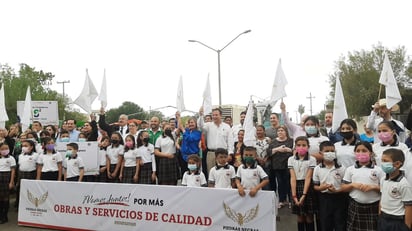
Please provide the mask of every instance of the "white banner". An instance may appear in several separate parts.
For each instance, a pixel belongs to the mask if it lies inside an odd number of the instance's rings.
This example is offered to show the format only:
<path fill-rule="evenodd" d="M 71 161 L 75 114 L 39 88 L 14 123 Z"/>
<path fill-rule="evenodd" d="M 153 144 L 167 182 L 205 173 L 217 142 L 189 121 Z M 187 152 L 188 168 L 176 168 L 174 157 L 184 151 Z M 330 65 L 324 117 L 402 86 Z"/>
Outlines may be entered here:
<path fill-rule="evenodd" d="M 18 225 L 67 230 L 179 230 L 187 231 L 210 230 L 242 230 L 265 231 L 276 230 L 275 221 L 275 194 L 270 191 L 259 191 L 254 198 L 248 196 L 240 197 L 236 189 L 222 189 L 169 186 L 98 183 L 22 180 L 18 217 Z"/>
<path fill-rule="evenodd" d="M 99 174 L 100 162 L 100 158 L 99 151 L 98 142 L 74 142 L 79 145 L 78 156 L 82 158 L 83 161 L 85 166 L 84 171 L 85 169 L 84 175 L 94 175 Z M 63 159 L 65 158 L 66 154 L 67 146 L 68 142 L 57 142 L 55 148 L 56 152 L 60 153 Z"/>
<path fill-rule="evenodd" d="M 50 125 L 58 125 L 59 123 L 58 110 L 58 105 L 57 101 L 31 101 L 32 111 L 32 116 L 30 120 L 31 124 L 34 121 L 40 121 L 43 126 Z M 17 101 L 17 114 L 22 118 L 23 111 L 24 107 L 24 101 Z"/>

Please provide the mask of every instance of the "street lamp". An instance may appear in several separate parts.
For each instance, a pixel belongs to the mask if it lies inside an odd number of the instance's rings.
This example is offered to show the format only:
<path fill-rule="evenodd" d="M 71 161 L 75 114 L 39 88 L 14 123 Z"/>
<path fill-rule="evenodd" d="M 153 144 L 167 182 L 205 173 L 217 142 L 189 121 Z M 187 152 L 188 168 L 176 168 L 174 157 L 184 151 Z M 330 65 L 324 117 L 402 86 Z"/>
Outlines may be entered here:
<path fill-rule="evenodd" d="M 198 43 L 216 52 L 217 52 L 218 62 L 218 79 L 219 97 L 219 106 L 223 105 L 222 104 L 221 97 L 221 80 L 220 59 L 220 55 L 221 51 L 222 51 L 232 43 L 239 37 L 244 34 L 251 32 L 251 30 L 246 30 L 238 35 L 228 43 L 221 49 L 215 49 L 207 45 L 202 42 L 195 40 L 188 40 L 189 42 L 193 42 Z"/>

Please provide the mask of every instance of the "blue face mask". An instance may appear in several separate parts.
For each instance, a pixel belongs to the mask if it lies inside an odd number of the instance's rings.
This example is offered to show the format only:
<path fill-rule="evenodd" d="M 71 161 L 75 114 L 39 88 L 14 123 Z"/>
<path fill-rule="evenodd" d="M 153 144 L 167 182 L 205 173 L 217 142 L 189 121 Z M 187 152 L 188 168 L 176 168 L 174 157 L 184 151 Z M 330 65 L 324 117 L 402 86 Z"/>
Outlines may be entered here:
<path fill-rule="evenodd" d="M 78 142 L 86 142 L 86 138 L 78 138 Z"/>
<path fill-rule="evenodd" d="M 196 171 L 197 169 L 197 165 L 195 164 L 188 164 L 188 169 L 191 171 Z"/>
<path fill-rule="evenodd" d="M 312 135 L 317 134 L 318 130 L 317 130 L 316 126 L 305 126 L 305 130 L 307 134 Z"/>
<path fill-rule="evenodd" d="M 67 150 L 66 153 L 66 158 L 68 158 L 72 157 L 73 152 L 71 151 L 73 150 Z"/>
<path fill-rule="evenodd" d="M 384 172 L 388 174 L 389 174 L 395 171 L 395 167 L 394 167 L 392 162 L 382 162 L 381 167 Z"/>
<path fill-rule="evenodd" d="M 69 142 L 70 140 L 70 138 L 68 137 L 62 137 L 64 138 L 60 138 L 61 142 Z"/>

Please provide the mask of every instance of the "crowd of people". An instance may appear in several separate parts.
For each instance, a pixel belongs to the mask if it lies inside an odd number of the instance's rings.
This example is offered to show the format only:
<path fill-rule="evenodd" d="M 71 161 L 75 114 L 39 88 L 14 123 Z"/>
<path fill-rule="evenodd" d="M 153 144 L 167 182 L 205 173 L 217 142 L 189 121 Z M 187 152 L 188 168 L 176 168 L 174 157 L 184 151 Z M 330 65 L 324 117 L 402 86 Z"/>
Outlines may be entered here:
<path fill-rule="evenodd" d="M 317 116 L 304 116 L 298 125 L 287 119 L 286 106 L 282 101 L 280 107 L 281 113 L 270 114 L 270 126 L 256 125 L 252 130 L 256 139 L 252 146 L 244 143 L 246 111 L 240 114 L 240 124 L 233 125 L 230 115 L 222 119 L 222 111 L 218 108 L 213 109 L 211 115 L 204 115 L 201 108 L 198 117 L 189 118 L 184 125 L 179 112 L 171 119 L 162 122 L 156 116 L 147 121 L 128 120 L 127 115 L 121 115 L 116 123 L 106 124 L 105 111 L 101 109 L 98 121 L 94 115 L 80 128 L 76 128 L 76 121 L 71 119 L 65 120 L 61 128 L 50 124 L 43 128 L 40 122 L 34 121 L 28 131 L 21 131 L 19 124 L 11 125 L 8 130 L 0 127 L 0 223 L 7 222 L 10 191 L 15 190 L 17 207 L 21 179 L 142 184 L 177 185 L 192 187 L 211 187 L 236 189 L 241 197 L 248 193 L 252 198 L 261 190 L 276 191 L 279 200 L 278 209 L 290 208 L 297 217 L 297 230 L 410 230 L 412 226 L 412 181 L 411 136 L 406 126 L 401 122 L 392 118 L 391 113 L 395 108 L 386 108 L 385 100 L 380 100 L 375 105 L 364 127 L 365 133 L 359 135 L 356 122 L 350 118 L 342 120 L 337 131 L 332 130 L 332 112 L 326 112 L 323 126 Z M 78 142 L 95 141 L 99 143 L 99 175 L 85 175 L 83 160 L 77 154 L 79 149 Z M 66 144 L 65 156 L 56 152 L 55 144 L 61 142 Z"/>

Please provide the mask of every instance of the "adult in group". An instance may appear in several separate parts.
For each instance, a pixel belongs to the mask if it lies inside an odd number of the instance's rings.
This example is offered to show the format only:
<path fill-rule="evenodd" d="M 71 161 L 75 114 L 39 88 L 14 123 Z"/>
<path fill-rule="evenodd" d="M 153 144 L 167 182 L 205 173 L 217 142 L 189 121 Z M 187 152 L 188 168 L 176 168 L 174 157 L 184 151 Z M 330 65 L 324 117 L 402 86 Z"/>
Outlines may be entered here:
<path fill-rule="evenodd" d="M 266 136 L 273 140 L 277 137 L 277 128 L 279 127 L 279 123 L 278 114 L 276 113 L 271 113 L 270 118 L 270 122 L 271 126 L 265 129 Z"/>
<path fill-rule="evenodd" d="M 231 128 L 227 124 L 222 122 L 222 111 L 218 108 L 212 109 L 212 122 L 205 123 L 203 117 L 203 108 L 201 108 L 199 112 L 198 127 L 202 128 L 202 130 L 205 134 L 207 145 L 208 151 L 206 156 L 207 168 L 209 173 L 210 169 L 216 165 L 215 156 L 215 152 L 217 148 L 222 148 L 228 150 L 229 156 L 229 162 L 231 161 L 233 154 L 233 137 L 231 133 Z"/>
<path fill-rule="evenodd" d="M 119 132 L 122 137 L 125 137 L 128 132 L 129 134 L 129 129 L 127 125 L 128 120 L 128 116 L 124 114 L 121 114 L 119 117 L 118 122 L 111 124 L 110 125 L 106 123 L 105 118 L 105 112 L 104 108 L 102 108 L 100 110 L 100 114 L 99 121 L 98 123 L 100 128 L 108 133 L 108 134 L 110 137 L 113 132 Z"/>
<path fill-rule="evenodd" d="M 150 129 L 148 130 L 149 136 L 149 142 L 150 144 L 155 145 L 157 139 L 162 135 L 162 131 L 160 128 L 160 121 L 158 117 L 155 116 L 151 118 L 150 123 Z"/>
<path fill-rule="evenodd" d="M 289 135 L 295 140 L 297 139 L 295 138 L 302 136 L 306 136 L 306 132 L 304 128 L 304 121 L 306 120 L 307 116 L 307 115 L 302 116 L 301 120 L 301 124 L 300 126 L 291 122 L 288 118 L 286 111 L 286 106 L 283 101 L 282 103 L 281 101 L 280 107 L 283 119 L 283 121 L 285 125 L 288 129 L 289 131 Z"/>
<path fill-rule="evenodd" d="M 399 110 L 399 106 L 397 104 L 391 107 L 392 108 L 387 108 L 387 106 L 386 99 L 380 99 L 379 101 L 374 104 L 373 109 L 371 112 L 370 116 L 368 117 L 367 126 L 369 129 L 373 130 L 375 135 L 374 138 L 374 142 L 376 143 L 380 143 L 381 141 L 378 136 L 378 125 L 383 121 L 390 121 L 394 126 L 396 133 L 399 137 L 399 141 L 401 142 L 405 142 L 406 138 L 406 132 L 404 124 L 400 121 L 394 119 L 391 114 L 392 111 L 397 111 Z"/>
<path fill-rule="evenodd" d="M 76 142 L 78 141 L 78 137 L 80 132 L 76 129 L 76 120 L 72 119 L 68 119 L 66 125 L 66 129 L 69 133 L 69 142 Z"/>
<path fill-rule="evenodd" d="M 83 128 L 83 133 L 85 133 L 87 142 L 88 141 L 97 141 L 98 135 L 98 129 L 96 120 L 96 116 L 93 114 L 91 114 L 90 117 L 91 121 L 89 122 L 85 122 Z"/>
<path fill-rule="evenodd" d="M 53 125 L 47 125 L 45 128 L 45 130 L 49 132 L 51 138 L 55 140 L 58 138 L 58 133 L 56 127 Z"/>
<path fill-rule="evenodd" d="M 31 126 L 31 130 L 37 133 L 38 137 L 40 137 L 40 132 L 44 130 L 43 129 L 41 122 L 37 121 L 33 121 Z"/>
<path fill-rule="evenodd" d="M 128 135 L 132 135 L 135 139 L 135 141 L 137 141 L 138 133 L 139 133 L 138 128 L 138 121 L 136 120 L 132 120 L 128 122 L 128 125 L 129 131 L 126 135 L 126 136 Z"/>
<path fill-rule="evenodd" d="M 238 135 L 240 130 L 244 130 L 244 123 L 246 115 L 246 111 L 242 111 L 240 114 L 240 123 L 236 125 L 233 125 L 232 128 L 233 141 L 235 142 L 238 141 Z M 254 126 L 252 132 L 254 134 L 256 134 L 256 130 Z"/>
<path fill-rule="evenodd" d="M 333 112 L 328 111 L 328 112 L 325 113 L 324 120 L 324 126 L 320 127 L 320 129 L 319 130 L 321 135 L 324 136 L 328 137 L 331 142 L 334 143 L 338 142 L 343 140 L 343 138 L 340 134 L 339 130 L 337 131 L 332 131 L 333 116 Z"/>

